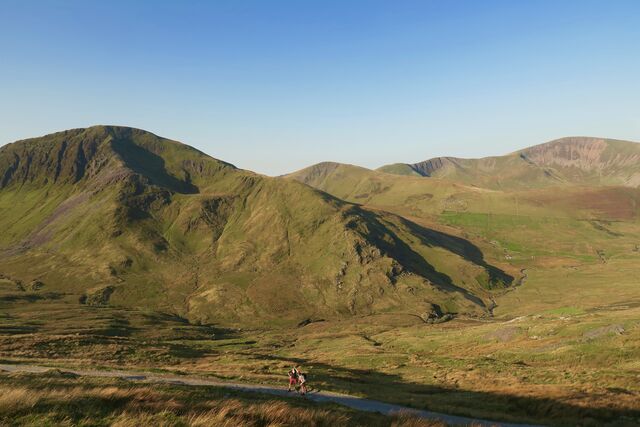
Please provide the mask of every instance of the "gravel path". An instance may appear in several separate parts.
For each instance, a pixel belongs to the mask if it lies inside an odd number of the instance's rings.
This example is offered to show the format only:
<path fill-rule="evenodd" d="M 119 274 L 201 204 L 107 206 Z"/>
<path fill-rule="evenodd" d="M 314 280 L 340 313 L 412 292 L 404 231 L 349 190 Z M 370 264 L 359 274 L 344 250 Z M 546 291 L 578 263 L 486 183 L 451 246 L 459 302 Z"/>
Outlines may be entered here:
<path fill-rule="evenodd" d="M 418 417 L 441 420 L 449 424 L 479 427 L 540 427 L 535 425 L 506 423 L 451 415 L 423 410 L 419 410 L 403 406 L 342 394 L 325 391 L 320 391 L 307 394 L 304 398 L 317 402 L 331 402 L 346 406 L 360 411 L 377 412 L 384 414 L 389 414 L 401 411 L 408 412 Z M 141 372 L 111 370 L 69 369 L 64 368 L 59 370 L 81 376 L 119 378 L 127 380 L 195 386 L 216 386 L 241 391 L 256 392 L 279 396 L 297 396 L 283 388 L 261 385 L 233 383 L 203 378 L 188 376 L 169 375 Z M 44 373 L 55 368 L 42 366 L 15 364 L 0 364 L 0 370 L 10 372 Z"/>

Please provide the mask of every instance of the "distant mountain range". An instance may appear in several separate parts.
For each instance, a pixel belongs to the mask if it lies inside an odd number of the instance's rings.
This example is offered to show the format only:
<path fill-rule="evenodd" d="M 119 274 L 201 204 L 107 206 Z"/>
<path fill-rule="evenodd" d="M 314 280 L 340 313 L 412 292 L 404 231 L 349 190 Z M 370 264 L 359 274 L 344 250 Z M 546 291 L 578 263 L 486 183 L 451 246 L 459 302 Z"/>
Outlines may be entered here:
<path fill-rule="evenodd" d="M 323 162 L 285 176 L 309 185 L 343 200 L 395 213 L 407 217 L 420 217 L 433 226 L 442 213 L 452 212 L 549 217 L 566 217 L 611 220 L 631 220 L 640 216 L 640 161 L 640 145 L 634 142 L 581 137 L 560 139 L 503 156 L 478 159 L 463 159 L 442 157 L 414 164 L 393 164 L 374 170 L 352 165 L 329 162 Z"/>
<path fill-rule="evenodd" d="M 619 185 L 633 187 L 640 187 L 640 144 L 626 141 L 587 137 L 568 137 L 527 148 L 504 156 L 490 157 L 478 159 L 465 159 L 450 157 L 440 157 L 412 164 L 395 163 L 381 167 L 378 171 L 395 174 L 443 178 L 468 184 L 492 188 L 521 188 L 562 185 L 566 183 L 582 185 Z"/>

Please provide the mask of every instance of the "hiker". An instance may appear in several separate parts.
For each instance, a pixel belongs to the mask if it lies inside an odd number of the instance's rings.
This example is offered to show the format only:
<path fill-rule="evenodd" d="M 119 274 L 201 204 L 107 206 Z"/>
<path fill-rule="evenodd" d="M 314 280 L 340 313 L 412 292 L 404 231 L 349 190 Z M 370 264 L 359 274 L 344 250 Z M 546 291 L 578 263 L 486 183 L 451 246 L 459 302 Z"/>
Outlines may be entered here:
<path fill-rule="evenodd" d="M 288 372 L 289 380 L 288 392 L 289 392 L 293 391 L 291 389 L 293 385 L 294 388 L 295 389 L 299 379 L 299 373 L 298 368 L 294 367 Z"/>
<path fill-rule="evenodd" d="M 307 380 L 307 376 L 305 373 L 299 372 L 299 378 L 298 380 L 300 384 L 300 389 L 299 391 L 301 395 L 305 395 L 307 392 L 307 388 L 306 384 Z"/>

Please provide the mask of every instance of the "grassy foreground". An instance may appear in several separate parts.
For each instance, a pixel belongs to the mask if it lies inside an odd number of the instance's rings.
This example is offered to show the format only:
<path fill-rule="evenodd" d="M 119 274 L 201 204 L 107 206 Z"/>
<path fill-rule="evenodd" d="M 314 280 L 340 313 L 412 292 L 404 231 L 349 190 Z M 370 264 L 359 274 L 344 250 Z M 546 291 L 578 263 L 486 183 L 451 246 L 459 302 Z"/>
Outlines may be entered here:
<path fill-rule="evenodd" d="M 497 302 L 506 312 L 509 299 L 520 298 L 533 303 L 526 305 L 529 314 L 517 317 L 504 316 L 491 320 L 461 318 L 444 324 L 428 325 L 411 315 L 366 316 L 346 321 L 315 322 L 297 328 L 274 330 L 227 330 L 192 324 L 175 317 L 127 309 L 90 307 L 62 297 L 3 301 L 0 341 L 0 360 L 6 362 L 115 369 L 143 370 L 203 376 L 238 382 L 270 384 L 286 387 L 286 372 L 293 365 L 299 365 L 310 374 L 310 382 L 315 389 L 334 391 L 441 412 L 487 419 L 557 425 L 626 426 L 640 422 L 639 378 L 640 342 L 640 305 L 628 304 L 600 305 L 597 300 L 584 298 L 579 306 L 555 296 L 556 310 L 541 307 L 545 299 L 535 301 L 524 287 L 506 295 Z M 82 379 L 66 380 L 83 387 L 95 380 Z M 3 378 L 12 390 L 21 384 L 14 378 Z M 624 298 L 625 284 L 621 281 L 620 290 Z M 192 415 L 201 410 L 183 409 Z M 171 391 L 183 389 L 166 385 Z M 557 288 L 558 295 L 566 294 Z"/>
<path fill-rule="evenodd" d="M 358 425 L 365 426 L 426 427 L 445 426 L 441 423 L 417 419 L 402 413 L 391 417 L 354 411 L 338 405 L 312 405 L 302 399 L 272 399 L 259 394 L 243 393 L 212 387 L 189 387 L 174 385 L 131 384 L 123 380 L 87 378 L 80 378 L 54 370 L 43 375 L 25 374 L 0 374 L 0 425 L 41 426 L 112 426 L 116 427 L 153 426 L 274 426 L 279 425 L 336 426 Z"/>

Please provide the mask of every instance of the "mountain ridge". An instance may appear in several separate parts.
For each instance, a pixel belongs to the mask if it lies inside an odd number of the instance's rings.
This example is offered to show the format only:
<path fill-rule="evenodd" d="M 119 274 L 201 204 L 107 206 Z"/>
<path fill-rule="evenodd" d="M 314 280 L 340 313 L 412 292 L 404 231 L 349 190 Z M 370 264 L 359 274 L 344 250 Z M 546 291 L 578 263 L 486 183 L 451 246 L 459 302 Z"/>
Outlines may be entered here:
<path fill-rule="evenodd" d="M 392 214 L 368 210 L 292 180 L 267 177 L 239 169 L 185 145 L 138 129 L 97 126 L 23 140 L 0 149 L 0 210 L 0 225 L 5 231 L 0 238 L 0 273 L 24 282 L 37 280 L 53 291 L 78 295 L 81 301 L 140 307 L 173 313 L 199 322 L 243 325 L 270 322 L 293 325 L 307 318 L 332 318 L 395 311 L 406 311 L 427 319 L 434 313 L 459 313 L 488 316 L 491 288 L 511 285 L 514 276 L 485 260 L 481 252 L 470 242 L 413 224 Z"/>
<path fill-rule="evenodd" d="M 554 185 L 558 183 L 601 183 L 608 185 L 640 186 L 640 170 L 634 167 L 640 159 L 640 144 L 635 142 L 595 137 L 564 137 L 529 147 L 504 155 L 479 158 L 437 157 L 413 164 L 392 164 L 383 166 L 375 170 L 388 173 L 404 175 L 419 175 L 425 177 L 440 177 L 492 188 L 501 188 L 504 184 L 503 176 L 518 181 L 515 185 L 526 186 L 527 179 L 535 186 Z"/>

